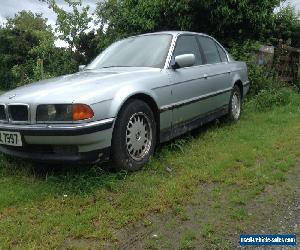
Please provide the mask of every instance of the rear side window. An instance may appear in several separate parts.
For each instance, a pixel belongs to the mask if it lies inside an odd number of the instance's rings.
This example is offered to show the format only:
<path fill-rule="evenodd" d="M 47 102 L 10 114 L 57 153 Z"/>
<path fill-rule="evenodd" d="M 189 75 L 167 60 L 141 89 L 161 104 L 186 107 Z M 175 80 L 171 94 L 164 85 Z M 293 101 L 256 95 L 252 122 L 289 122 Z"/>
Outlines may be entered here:
<path fill-rule="evenodd" d="M 217 49 L 216 44 L 212 39 L 208 37 L 198 36 L 198 39 L 200 43 L 207 60 L 207 64 L 209 64 L 220 63 L 221 61 L 218 50 Z"/>
<path fill-rule="evenodd" d="M 220 45 L 216 43 L 217 48 L 220 56 L 221 57 L 221 61 L 223 62 L 227 62 L 228 61 L 227 56 L 224 50 Z"/>
<path fill-rule="evenodd" d="M 195 36 L 189 35 L 182 35 L 184 36 L 179 36 L 177 40 L 176 45 L 173 56 L 174 58 L 179 55 L 188 54 L 194 54 L 196 60 L 195 65 L 199 65 L 203 64 L 203 62 L 198 44 Z"/>

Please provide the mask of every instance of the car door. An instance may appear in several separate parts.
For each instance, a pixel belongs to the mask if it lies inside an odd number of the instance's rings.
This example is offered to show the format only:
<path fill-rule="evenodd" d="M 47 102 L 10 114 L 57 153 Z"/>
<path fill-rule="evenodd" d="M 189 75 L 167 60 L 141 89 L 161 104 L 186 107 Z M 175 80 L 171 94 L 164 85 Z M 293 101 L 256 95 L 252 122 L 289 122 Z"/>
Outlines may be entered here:
<path fill-rule="evenodd" d="M 172 119 L 173 135 L 177 135 L 186 131 L 181 130 L 176 132 L 176 128 L 184 129 L 186 124 L 207 113 L 210 109 L 210 100 L 205 98 L 205 97 L 211 93 L 211 87 L 206 78 L 207 71 L 204 65 L 204 60 L 203 55 L 200 50 L 199 44 L 195 35 L 180 35 L 177 39 L 172 58 L 173 61 L 176 56 L 187 54 L 194 54 L 196 61 L 194 65 L 190 67 L 175 69 L 177 70 L 170 69 L 169 72 L 172 83 L 172 98 L 173 102 L 172 106 L 173 110 Z"/>
<path fill-rule="evenodd" d="M 206 60 L 206 64 L 207 82 L 210 86 L 211 90 L 211 99 L 210 97 L 211 105 L 211 111 L 215 111 L 223 107 L 225 108 L 228 106 L 231 92 L 231 71 L 226 52 L 224 50 L 215 40 L 207 36 L 199 35 L 197 37 Z"/>

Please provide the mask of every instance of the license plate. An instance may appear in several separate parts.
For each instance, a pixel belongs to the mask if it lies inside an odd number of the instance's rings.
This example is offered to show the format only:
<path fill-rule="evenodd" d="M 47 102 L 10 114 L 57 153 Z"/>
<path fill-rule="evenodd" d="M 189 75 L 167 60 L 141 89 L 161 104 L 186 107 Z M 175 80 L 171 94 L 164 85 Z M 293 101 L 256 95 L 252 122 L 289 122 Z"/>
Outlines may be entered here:
<path fill-rule="evenodd" d="M 18 132 L 14 132 L 0 131 L 0 144 L 12 146 L 16 146 L 18 147 L 22 146 L 22 141 L 21 134 Z"/>

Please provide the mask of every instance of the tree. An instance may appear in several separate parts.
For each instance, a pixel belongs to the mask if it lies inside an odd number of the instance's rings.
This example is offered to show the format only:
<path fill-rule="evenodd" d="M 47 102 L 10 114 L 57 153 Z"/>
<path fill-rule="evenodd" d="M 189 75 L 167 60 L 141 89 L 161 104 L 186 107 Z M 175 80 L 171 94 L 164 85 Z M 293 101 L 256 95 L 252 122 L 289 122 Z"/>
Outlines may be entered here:
<path fill-rule="evenodd" d="M 5 89 L 13 88 L 17 86 L 42 79 L 73 72 L 77 69 L 77 64 L 72 62 L 69 53 L 66 49 L 59 49 L 54 46 L 55 37 L 50 26 L 47 24 L 47 20 L 43 18 L 41 14 L 34 14 L 31 12 L 22 11 L 13 18 L 8 19 L 6 25 L 0 28 L 0 88 Z"/>
<path fill-rule="evenodd" d="M 85 64 L 89 63 L 99 52 L 99 50 L 97 46 L 98 42 L 99 35 L 96 35 L 95 31 L 93 30 L 87 33 L 82 33 L 79 37 L 78 43 L 77 50 L 78 53 L 84 57 L 80 59 Z"/>
<path fill-rule="evenodd" d="M 28 52 L 28 56 L 32 59 L 35 58 L 35 65 L 33 66 L 34 74 L 34 79 L 42 79 L 45 77 L 44 72 L 44 63 L 46 60 L 49 65 L 49 59 L 52 53 L 54 46 L 55 37 L 52 31 L 51 26 L 47 24 L 47 19 L 43 18 L 41 14 L 35 14 L 30 11 L 21 11 L 13 18 L 8 18 L 7 21 L 6 28 L 10 30 L 18 30 L 22 32 L 28 36 L 34 37 L 38 42 L 32 45 Z M 16 73 L 19 67 L 15 67 Z"/>
<path fill-rule="evenodd" d="M 89 9 L 89 6 L 82 7 L 82 0 L 75 1 L 71 0 L 64 0 L 69 6 L 72 10 L 70 13 L 57 5 L 55 0 L 41 0 L 48 3 L 50 7 L 57 15 L 57 19 L 56 24 L 57 26 L 55 30 L 58 34 L 58 38 L 64 41 L 69 44 L 70 51 L 77 49 L 79 45 L 80 38 L 85 31 L 89 29 L 89 24 L 92 20 L 88 13 Z"/>
<path fill-rule="evenodd" d="M 101 24 L 101 28 L 105 30 L 105 33 L 112 37 L 114 36 L 118 38 L 139 33 L 150 32 L 169 29 L 169 30 L 176 29 L 190 29 L 191 23 L 191 19 L 189 15 L 191 8 L 190 1 L 178 0 L 180 1 L 164 0 L 147 0 L 143 1 L 135 0 L 107 0 L 98 2 L 96 13 L 97 14 Z"/>
<path fill-rule="evenodd" d="M 24 31 L 36 31 L 38 30 L 47 32 L 51 33 L 52 29 L 50 25 L 47 25 L 47 19 L 43 18 L 42 14 L 39 13 L 35 14 L 30 11 L 22 11 L 17 14 L 16 14 L 14 18 L 9 18 L 7 19 L 6 28 L 11 29 L 15 28 Z"/>
<path fill-rule="evenodd" d="M 276 40 L 280 39 L 285 43 L 292 45 L 292 46 L 300 48 L 300 13 L 296 11 L 294 7 L 293 7 L 289 5 L 283 8 L 282 8 L 274 15 L 275 21 L 273 32 L 271 35 Z"/>
<path fill-rule="evenodd" d="M 0 33 L 0 78 L 1 88 L 6 88 L 16 87 L 20 83 L 26 83 L 30 81 L 29 79 L 33 76 L 33 72 L 34 62 L 28 55 L 33 46 L 38 45 L 38 40 L 32 34 L 16 29 L 1 28 Z"/>
<path fill-rule="evenodd" d="M 106 28 L 108 33 L 113 33 L 116 39 L 127 35 L 147 32 L 151 32 L 163 30 L 188 30 L 206 33 L 213 35 L 220 40 L 224 42 L 231 40 L 260 39 L 260 40 L 267 39 L 268 30 L 273 27 L 273 16 L 274 8 L 280 5 L 281 0 L 261 0 L 257 1 L 249 0 L 215 0 L 211 1 L 203 0 L 145 0 L 141 1 L 137 0 L 106 0 L 98 3 L 97 10 L 97 14 L 102 23 L 102 27 Z"/>

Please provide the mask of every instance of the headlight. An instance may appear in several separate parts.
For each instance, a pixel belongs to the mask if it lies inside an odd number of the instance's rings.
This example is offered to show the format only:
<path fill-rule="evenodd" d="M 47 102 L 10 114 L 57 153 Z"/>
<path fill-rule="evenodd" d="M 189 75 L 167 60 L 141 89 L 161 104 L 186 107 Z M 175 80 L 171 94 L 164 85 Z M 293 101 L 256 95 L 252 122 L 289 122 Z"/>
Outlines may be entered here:
<path fill-rule="evenodd" d="M 57 122 L 76 121 L 89 119 L 93 117 L 94 113 L 92 109 L 87 105 L 83 104 L 50 104 L 48 105 L 39 105 L 37 108 L 37 121 L 42 122 L 49 122 L 53 121 Z"/>

